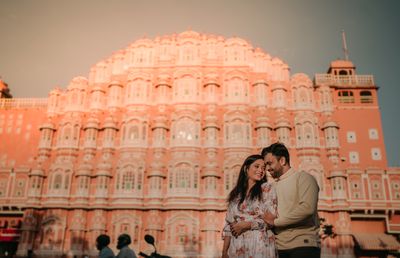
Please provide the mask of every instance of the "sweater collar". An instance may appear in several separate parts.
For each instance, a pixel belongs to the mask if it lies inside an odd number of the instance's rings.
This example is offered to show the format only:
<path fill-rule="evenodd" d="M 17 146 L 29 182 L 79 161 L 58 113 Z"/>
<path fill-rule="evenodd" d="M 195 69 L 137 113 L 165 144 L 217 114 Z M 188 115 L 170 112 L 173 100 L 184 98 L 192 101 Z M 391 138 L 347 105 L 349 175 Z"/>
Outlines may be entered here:
<path fill-rule="evenodd" d="M 295 171 L 293 168 L 290 168 L 288 171 L 275 180 L 276 181 L 281 181 L 287 178 L 296 172 Z"/>

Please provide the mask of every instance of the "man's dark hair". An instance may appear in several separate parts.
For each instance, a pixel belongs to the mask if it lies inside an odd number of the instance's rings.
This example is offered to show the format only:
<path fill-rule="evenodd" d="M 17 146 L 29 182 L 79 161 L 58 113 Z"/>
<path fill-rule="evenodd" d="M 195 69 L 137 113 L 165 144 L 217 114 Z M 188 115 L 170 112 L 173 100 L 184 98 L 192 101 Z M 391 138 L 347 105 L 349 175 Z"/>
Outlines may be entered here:
<path fill-rule="evenodd" d="M 117 248 L 118 249 L 120 249 L 131 244 L 131 237 L 127 234 L 122 234 L 118 237 Z"/>
<path fill-rule="evenodd" d="M 105 247 L 109 245 L 110 243 L 110 237 L 108 235 L 102 234 L 100 235 L 96 238 L 97 244 L 100 249 L 100 250 Z"/>
<path fill-rule="evenodd" d="M 279 158 L 284 157 L 288 165 L 290 165 L 290 159 L 289 152 L 285 145 L 279 142 L 277 142 L 271 145 L 262 149 L 261 155 L 264 159 L 268 153 L 272 153 L 271 154 L 279 159 Z"/>

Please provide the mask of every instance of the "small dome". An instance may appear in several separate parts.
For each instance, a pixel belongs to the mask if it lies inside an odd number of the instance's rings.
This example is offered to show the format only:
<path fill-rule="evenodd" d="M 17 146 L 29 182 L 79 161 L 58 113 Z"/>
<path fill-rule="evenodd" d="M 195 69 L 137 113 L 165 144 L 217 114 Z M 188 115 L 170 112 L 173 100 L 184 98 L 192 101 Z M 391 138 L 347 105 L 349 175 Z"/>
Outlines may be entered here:
<path fill-rule="evenodd" d="M 179 34 L 178 33 L 178 38 L 181 39 L 185 39 L 190 38 L 195 39 L 199 39 L 201 35 L 197 32 L 192 30 L 188 30 L 183 32 Z"/>
<path fill-rule="evenodd" d="M 76 89 L 81 90 L 85 90 L 87 88 L 88 84 L 88 80 L 87 78 L 82 76 L 77 76 L 79 77 L 74 77 L 71 81 L 68 87 L 68 90 Z"/>
<path fill-rule="evenodd" d="M 330 63 L 330 67 L 333 68 L 350 68 L 354 69 L 355 67 L 353 63 L 351 61 L 347 60 L 335 60 Z"/>

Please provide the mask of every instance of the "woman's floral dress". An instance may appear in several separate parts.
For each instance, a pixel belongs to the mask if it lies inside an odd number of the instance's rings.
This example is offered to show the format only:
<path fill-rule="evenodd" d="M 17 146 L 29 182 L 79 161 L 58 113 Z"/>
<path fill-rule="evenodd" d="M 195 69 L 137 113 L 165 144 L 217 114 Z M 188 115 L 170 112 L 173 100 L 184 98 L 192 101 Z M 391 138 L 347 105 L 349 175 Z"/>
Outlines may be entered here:
<path fill-rule="evenodd" d="M 276 248 L 274 235 L 272 231 L 266 228 L 268 227 L 260 217 L 266 210 L 274 214 L 277 214 L 277 197 L 274 187 L 269 183 L 264 183 L 262 186 L 262 200 L 257 199 L 253 200 L 245 199 L 242 204 L 238 207 L 239 198 L 233 202 L 229 203 L 225 221 L 225 225 L 223 231 L 223 237 L 227 236 L 231 236 L 228 252 L 228 256 L 231 258 L 274 258 L 278 257 Z M 245 232 L 236 238 L 231 233 L 229 223 L 236 221 L 252 221 L 251 230 Z"/>

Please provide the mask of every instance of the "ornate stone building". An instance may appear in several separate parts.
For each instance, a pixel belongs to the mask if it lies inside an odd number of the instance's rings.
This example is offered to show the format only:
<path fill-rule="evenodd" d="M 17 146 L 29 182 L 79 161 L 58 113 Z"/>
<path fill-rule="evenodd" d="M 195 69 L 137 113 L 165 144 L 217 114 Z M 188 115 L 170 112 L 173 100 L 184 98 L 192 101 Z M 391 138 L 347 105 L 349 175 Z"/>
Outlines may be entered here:
<path fill-rule="evenodd" d="M 319 209 L 325 229 L 332 225 L 335 234 L 328 236 L 321 233 L 323 257 L 354 257 L 358 255 L 372 256 L 400 248 L 396 238 L 400 232 L 400 169 L 387 167 L 376 85 L 372 75 L 357 75 L 354 65 L 348 60 L 332 61 L 327 74 L 316 74 L 314 81 L 305 74 L 290 74 L 289 66 L 281 60 L 253 47 L 242 38 L 227 38 L 187 31 L 182 33 L 150 39 L 140 39 L 93 66 L 88 77 L 74 77 L 67 88 L 51 90 L 47 99 L 5 99 L 0 101 L 0 221 L 3 230 L 13 228 L 18 244 L 17 255 L 22 256 L 32 252 L 38 257 L 85 256 L 96 257 L 95 238 L 101 233 L 110 234 L 112 241 L 111 247 L 115 249 L 117 235 L 125 232 L 131 235 L 133 248 L 138 252 L 150 248 L 143 240 L 145 233 L 155 236 L 159 252 L 176 257 L 218 257 L 222 248 L 221 231 L 224 221 L 227 194 L 235 183 L 239 169 L 245 157 L 276 141 L 281 141 L 290 148 L 292 165 L 315 176 L 321 189 Z"/>

